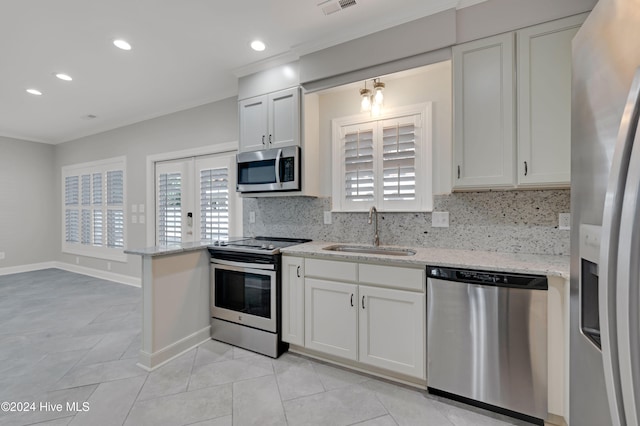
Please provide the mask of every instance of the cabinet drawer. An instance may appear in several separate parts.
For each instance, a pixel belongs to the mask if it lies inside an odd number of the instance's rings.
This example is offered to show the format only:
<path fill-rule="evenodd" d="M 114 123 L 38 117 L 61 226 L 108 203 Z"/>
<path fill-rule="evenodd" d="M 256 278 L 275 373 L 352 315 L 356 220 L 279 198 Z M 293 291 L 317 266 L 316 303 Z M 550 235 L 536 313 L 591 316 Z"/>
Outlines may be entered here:
<path fill-rule="evenodd" d="M 425 291 L 425 268 L 419 269 L 380 265 L 364 264 L 359 264 L 359 282 L 364 284 L 368 283 L 381 285 L 385 287 L 411 290 L 416 291 Z"/>
<path fill-rule="evenodd" d="M 305 276 L 310 276 L 336 280 L 345 281 L 357 281 L 357 263 L 336 261 L 315 259 L 306 259 L 305 261 Z"/>

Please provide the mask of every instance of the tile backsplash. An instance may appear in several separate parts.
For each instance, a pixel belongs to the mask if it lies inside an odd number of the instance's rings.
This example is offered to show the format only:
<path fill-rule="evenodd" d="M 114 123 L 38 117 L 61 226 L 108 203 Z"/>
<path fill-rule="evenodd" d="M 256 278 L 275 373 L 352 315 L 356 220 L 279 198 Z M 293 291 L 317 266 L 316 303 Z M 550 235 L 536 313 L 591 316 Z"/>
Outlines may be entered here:
<path fill-rule="evenodd" d="M 539 254 L 569 255 L 569 230 L 558 230 L 558 214 L 570 211 L 570 190 L 541 190 L 537 191 L 510 191 L 468 192 L 434 196 L 434 212 L 449 212 L 449 228 L 431 227 L 431 213 L 378 213 L 380 245 L 392 245 L 447 248 Z M 332 224 L 325 226 L 323 212 L 331 210 L 331 198 L 289 197 L 245 198 L 243 202 L 243 227 L 245 235 L 281 236 L 307 238 L 331 242 L 372 244 L 373 239 L 373 225 L 367 225 L 368 213 L 332 213 Z M 249 223 L 249 212 L 255 212 L 255 223 Z"/>

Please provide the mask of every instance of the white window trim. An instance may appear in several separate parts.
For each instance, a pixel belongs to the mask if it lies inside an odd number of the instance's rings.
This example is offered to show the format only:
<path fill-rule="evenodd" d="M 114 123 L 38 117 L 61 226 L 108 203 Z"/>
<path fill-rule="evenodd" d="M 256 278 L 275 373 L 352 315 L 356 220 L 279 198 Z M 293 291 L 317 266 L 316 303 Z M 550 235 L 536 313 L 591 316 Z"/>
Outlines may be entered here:
<path fill-rule="evenodd" d="M 432 140 L 433 135 L 432 102 L 428 102 L 420 104 L 400 107 L 386 110 L 376 118 L 367 113 L 338 118 L 331 120 L 332 130 L 332 212 L 360 212 L 367 211 L 374 204 L 379 211 L 396 212 L 431 212 L 433 208 L 433 191 Z M 419 152 L 416 158 L 416 209 L 409 209 L 405 207 L 396 208 L 387 206 L 383 208 L 383 203 L 380 196 L 369 205 L 363 204 L 359 209 L 345 205 L 344 180 L 345 167 L 341 142 L 341 127 L 376 121 L 391 120 L 400 118 L 409 115 L 420 115 L 422 125 L 419 130 L 420 142 L 416 148 Z M 377 159 L 378 153 L 378 146 L 374 144 L 375 162 L 379 163 Z M 374 166 L 374 170 L 378 171 L 377 166 Z"/>
<path fill-rule="evenodd" d="M 215 144 L 191 149 L 155 154 L 146 157 L 146 214 L 146 245 L 150 247 L 156 245 L 155 224 L 156 219 L 155 198 L 155 162 L 175 160 L 184 158 L 227 153 L 234 154 L 238 152 L 238 141 Z M 239 235 L 242 235 L 242 201 L 240 198 L 236 204 L 236 223 L 238 224 L 234 231 Z M 235 177 L 235 167 L 231 172 Z"/>
<path fill-rule="evenodd" d="M 61 180 L 62 185 L 61 194 L 62 217 L 61 218 L 61 237 L 62 241 L 61 250 L 63 253 L 120 262 L 127 262 L 127 255 L 123 253 L 127 248 L 127 236 L 128 232 L 127 219 L 127 181 L 126 156 L 121 156 L 108 159 L 63 166 Z M 92 175 L 99 171 L 103 173 L 109 169 L 114 170 L 122 170 L 124 183 L 123 194 L 124 228 L 123 232 L 124 248 L 114 248 L 90 246 L 84 245 L 80 243 L 70 243 L 66 241 L 65 204 L 65 178 L 69 176 L 80 176 L 84 174 L 88 174 Z M 103 229 L 106 231 L 106 221 Z"/>

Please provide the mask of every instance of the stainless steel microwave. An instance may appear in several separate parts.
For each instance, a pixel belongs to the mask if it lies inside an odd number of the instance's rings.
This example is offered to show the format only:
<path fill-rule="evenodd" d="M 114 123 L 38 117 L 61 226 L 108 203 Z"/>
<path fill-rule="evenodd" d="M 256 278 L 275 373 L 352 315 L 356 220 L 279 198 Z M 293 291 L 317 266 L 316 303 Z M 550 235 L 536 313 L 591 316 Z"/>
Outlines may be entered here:
<path fill-rule="evenodd" d="M 301 191 L 300 166 L 300 147 L 294 146 L 281 148 L 238 153 L 237 158 L 237 191 L 242 193 L 288 191 Z"/>

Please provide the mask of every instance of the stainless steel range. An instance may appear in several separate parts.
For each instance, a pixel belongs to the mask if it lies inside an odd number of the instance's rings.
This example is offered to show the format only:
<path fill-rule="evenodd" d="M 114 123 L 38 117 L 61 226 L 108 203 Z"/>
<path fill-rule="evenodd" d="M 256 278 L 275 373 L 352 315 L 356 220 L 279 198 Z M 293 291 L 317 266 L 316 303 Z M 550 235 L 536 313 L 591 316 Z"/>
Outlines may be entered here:
<path fill-rule="evenodd" d="M 211 334 L 213 339 L 218 340 L 275 358 L 287 349 L 287 345 L 281 341 L 281 258 L 280 249 L 293 245 L 311 241 L 307 239 L 298 239 L 263 237 L 254 238 L 232 238 L 228 241 L 218 241 L 209 246 L 211 257 Z"/>

